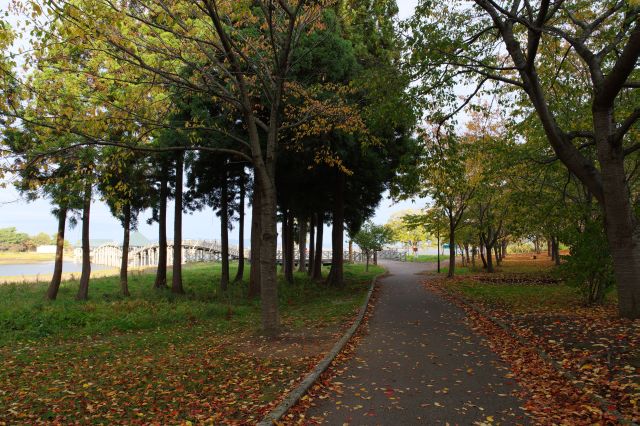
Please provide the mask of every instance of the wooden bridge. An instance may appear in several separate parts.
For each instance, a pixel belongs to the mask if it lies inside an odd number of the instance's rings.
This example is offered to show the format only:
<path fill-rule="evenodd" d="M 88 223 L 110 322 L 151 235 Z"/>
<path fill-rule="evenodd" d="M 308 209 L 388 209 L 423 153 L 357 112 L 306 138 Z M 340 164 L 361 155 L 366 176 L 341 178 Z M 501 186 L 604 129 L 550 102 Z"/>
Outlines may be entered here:
<path fill-rule="evenodd" d="M 221 242 L 213 240 L 182 240 L 182 259 L 184 263 L 205 262 L 221 262 Z M 132 248 L 129 252 L 129 260 L 128 265 L 132 267 L 150 267 L 157 266 L 159 262 L 159 245 L 155 243 L 147 246 Z M 92 263 L 109 266 L 120 267 L 122 259 L 122 247 L 115 243 L 108 243 L 95 248 L 90 255 Z M 167 249 L 167 264 L 171 265 L 173 260 L 174 242 L 168 240 Z M 229 258 L 236 260 L 240 258 L 239 246 L 229 245 Z M 322 251 L 322 263 L 326 265 L 331 264 L 332 251 Z M 362 263 L 366 260 L 363 254 L 358 251 L 353 251 L 353 262 Z M 277 251 L 277 263 L 282 264 L 282 251 Z M 246 259 L 250 259 L 250 250 L 245 250 L 242 254 Z M 294 251 L 294 260 L 296 264 L 299 258 L 298 250 Z M 344 258 L 349 260 L 349 253 L 345 250 Z"/>
<path fill-rule="evenodd" d="M 181 246 L 183 263 L 204 262 L 215 262 L 221 260 L 221 246 L 220 242 L 212 240 L 183 240 Z M 157 266 L 159 262 L 159 256 L 160 248 L 158 243 L 146 246 L 134 248 L 129 251 L 129 266 L 134 267 L 140 267 Z M 114 243 L 110 243 L 99 246 L 91 252 L 92 262 L 96 264 L 111 266 L 120 266 L 122 259 L 122 247 Z M 173 261 L 174 244 L 172 240 L 167 242 L 167 264 L 171 265 Z M 240 255 L 238 246 L 229 245 L 229 255 L 231 259 L 238 259 Z M 243 257 L 248 258 L 250 253 L 248 250 L 244 250 Z"/>

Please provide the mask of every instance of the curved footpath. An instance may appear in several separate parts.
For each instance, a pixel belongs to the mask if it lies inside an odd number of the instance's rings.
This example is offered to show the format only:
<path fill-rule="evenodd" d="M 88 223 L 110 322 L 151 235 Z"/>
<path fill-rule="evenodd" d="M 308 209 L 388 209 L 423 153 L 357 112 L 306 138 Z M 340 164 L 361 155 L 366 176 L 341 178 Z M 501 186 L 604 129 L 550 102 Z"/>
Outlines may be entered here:
<path fill-rule="evenodd" d="M 405 263 L 388 261 L 383 263 L 391 274 L 379 281 L 380 291 L 374 312 L 368 322 L 369 332 L 359 344 L 353 357 L 347 362 L 344 371 L 334 378 L 333 382 L 341 385 L 343 393 L 334 393 L 327 399 L 315 401 L 316 405 L 306 413 L 306 418 L 323 417 L 325 424 L 336 425 L 350 424 L 395 425 L 428 424 L 456 424 L 467 425 L 475 422 L 507 424 L 529 424 L 521 407 L 521 401 L 512 395 L 517 389 L 517 384 L 504 376 L 510 372 L 464 322 L 465 312 L 420 285 L 428 277 L 419 273 L 436 268 L 434 264 Z"/>

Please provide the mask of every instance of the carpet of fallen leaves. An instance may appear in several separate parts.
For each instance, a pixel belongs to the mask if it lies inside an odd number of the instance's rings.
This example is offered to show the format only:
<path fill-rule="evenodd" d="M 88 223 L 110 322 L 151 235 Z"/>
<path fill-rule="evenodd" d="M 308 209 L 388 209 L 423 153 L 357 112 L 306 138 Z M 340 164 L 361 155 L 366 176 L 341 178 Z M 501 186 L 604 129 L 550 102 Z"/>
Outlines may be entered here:
<path fill-rule="evenodd" d="M 447 295 L 456 294 L 452 300 L 460 305 L 467 311 L 470 324 L 477 331 L 487 336 L 489 344 L 511 367 L 515 378 L 524 390 L 527 401 L 526 407 L 541 424 L 617 424 L 618 420 L 611 412 L 618 412 L 626 421 L 640 422 L 640 320 L 630 321 L 616 317 L 616 306 L 609 305 L 604 307 L 562 306 L 555 305 L 546 310 L 539 307 L 528 312 L 522 306 L 512 309 L 496 300 L 474 300 L 473 304 L 480 307 L 481 311 L 507 325 L 516 338 L 464 303 L 454 281 L 443 279 L 426 281 L 425 285 L 431 290 Z M 511 285 L 540 285 L 540 291 L 544 292 L 547 281 L 532 283 L 529 276 L 523 280 L 516 280 Z M 495 279 L 485 280 L 486 275 L 480 274 L 462 279 L 475 281 L 479 285 L 490 283 L 496 285 Z M 541 357 L 536 349 L 541 349 L 556 362 L 556 366 Z M 510 285 L 502 279 L 499 285 Z"/>
<path fill-rule="evenodd" d="M 255 424 L 289 392 L 325 354 L 351 322 L 352 317 L 339 326 L 286 333 L 276 340 L 267 340 L 239 328 L 236 333 L 222 334 L 199 327 L 189 329 L 161 330 L 45 344 L 27 343 L 0 350 L 3 367 L 0 373 L 0 425 L 49 423 L 54 424 Z"/>
<path fill-rule="evenodd" d="M 310 407 L 315 406 L 317 401 L 325 400 L 332 395 L 342 395 L 344 391 L 342 387 L 343 383 L 333 380 L 338 376 L 345 371 L 346 364 L 353 357 L 360 342 L 368 333 L 368 321 L 373 311 L 377 299 L 379 295 L 379 289 L 375 288 L 366 310 L 362 323 L 354 335 L 347 343 L 341 352 L 340 351 L 329 367 L 314 384 L 295 406 L 291 408 L 283 418 L 279 424 L 283 425 L 309 425 L 322 424 L 324 419 L 321 417 L 308 417 L 306 413 Z"/>

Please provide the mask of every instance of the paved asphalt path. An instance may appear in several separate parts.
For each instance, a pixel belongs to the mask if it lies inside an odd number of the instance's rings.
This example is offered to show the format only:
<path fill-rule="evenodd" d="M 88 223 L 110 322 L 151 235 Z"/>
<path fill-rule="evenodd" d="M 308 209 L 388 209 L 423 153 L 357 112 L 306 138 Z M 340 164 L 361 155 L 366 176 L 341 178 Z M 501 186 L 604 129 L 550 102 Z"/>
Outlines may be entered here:
<path fill-rule="evenodd" d="M 518 385 L 504 376 L 510 372 L 464 322 L 465 312 L 424 288 L 420 283 L 429 277 L 417 274 L 435 267 L 429 264 L 384 262 L 391 274 L 380 281 L 380 294 L 373 314 L 369 321 L 369 333 L 361 340 L 352 359 L 347 362 L 346 370 L 333 379 L 334 383 L 342 383 L 342 393 L 336 393 L 325 399 L 316 401 L 316 406 L 307 411 L 307 417 L 323 417 L 325 425 L 394 425 L 433 424 L 468 425 L 481 423 L 506 424 L 529 424 L 520 407 L 522 402 L 512 395 Z"/>

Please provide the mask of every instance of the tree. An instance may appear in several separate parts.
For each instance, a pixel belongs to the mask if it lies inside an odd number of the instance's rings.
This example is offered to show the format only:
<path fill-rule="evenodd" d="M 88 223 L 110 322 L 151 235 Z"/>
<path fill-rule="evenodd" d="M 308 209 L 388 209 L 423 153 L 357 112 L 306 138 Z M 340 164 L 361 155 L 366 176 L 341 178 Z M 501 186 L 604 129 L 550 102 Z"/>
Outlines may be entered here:
<path fill-rule="evenodd" d="M 439 121 L 446 120 L 462 109 L 485 85 L 512 90 L 525 111 L 534 111 L 540 121 L 549 144 L 557 157 L 588 189 L 604 210 L 608 244 L 611 250 L 618 290 L 620 316 L 631 318 L 640 318 L 640 225 L 634 209 L 634 198 L 628 186 L 624 160 L 640 147 L 632 136 L 640 118 L 640 110 L 637 106 L 640 71 L 637 66 L 640 50 L 640 7 L 632 2 L 609 0 L 595 3 L 579 0 L 556 2 L 541 0 L 537 2 L 474 0 L 472 7 L 461 1 L 442 3 L 431 0 L 424 0 L 418 6 L 416 16 L 410 21 L 411 33 L 408 44 L 413 48 L 412 63 L 424 83 L 422 90 L 429 93 L 430 99 L 441 106 L 456 100 L 451 96 L 454 85 L 459 82 L 476 83 L 475 88 L 460 106 L 456 105 L 446 114 L 435 113 Z M 579 108 L 574 108 L 580 119 L 564 122 L 557 117 L 564 101 L 554 89 L 556 82 L 570 83 L 582 95 Z M 596 147 L 598 158 L 594 161 L 581 151 L 583 145 Z"/>
<path fill-rule="evenodd" d="M 366 270 L 368 272 L 371 255 L 375 252 L 381 251 L 384 247 L 384 245 L 392 241 L 391 231 L 386 227 L 382 225 L 378 225 L 368 222 L 362 226 L 361 230 L 353 237 L 353 240 L 366 255 Z"/>

